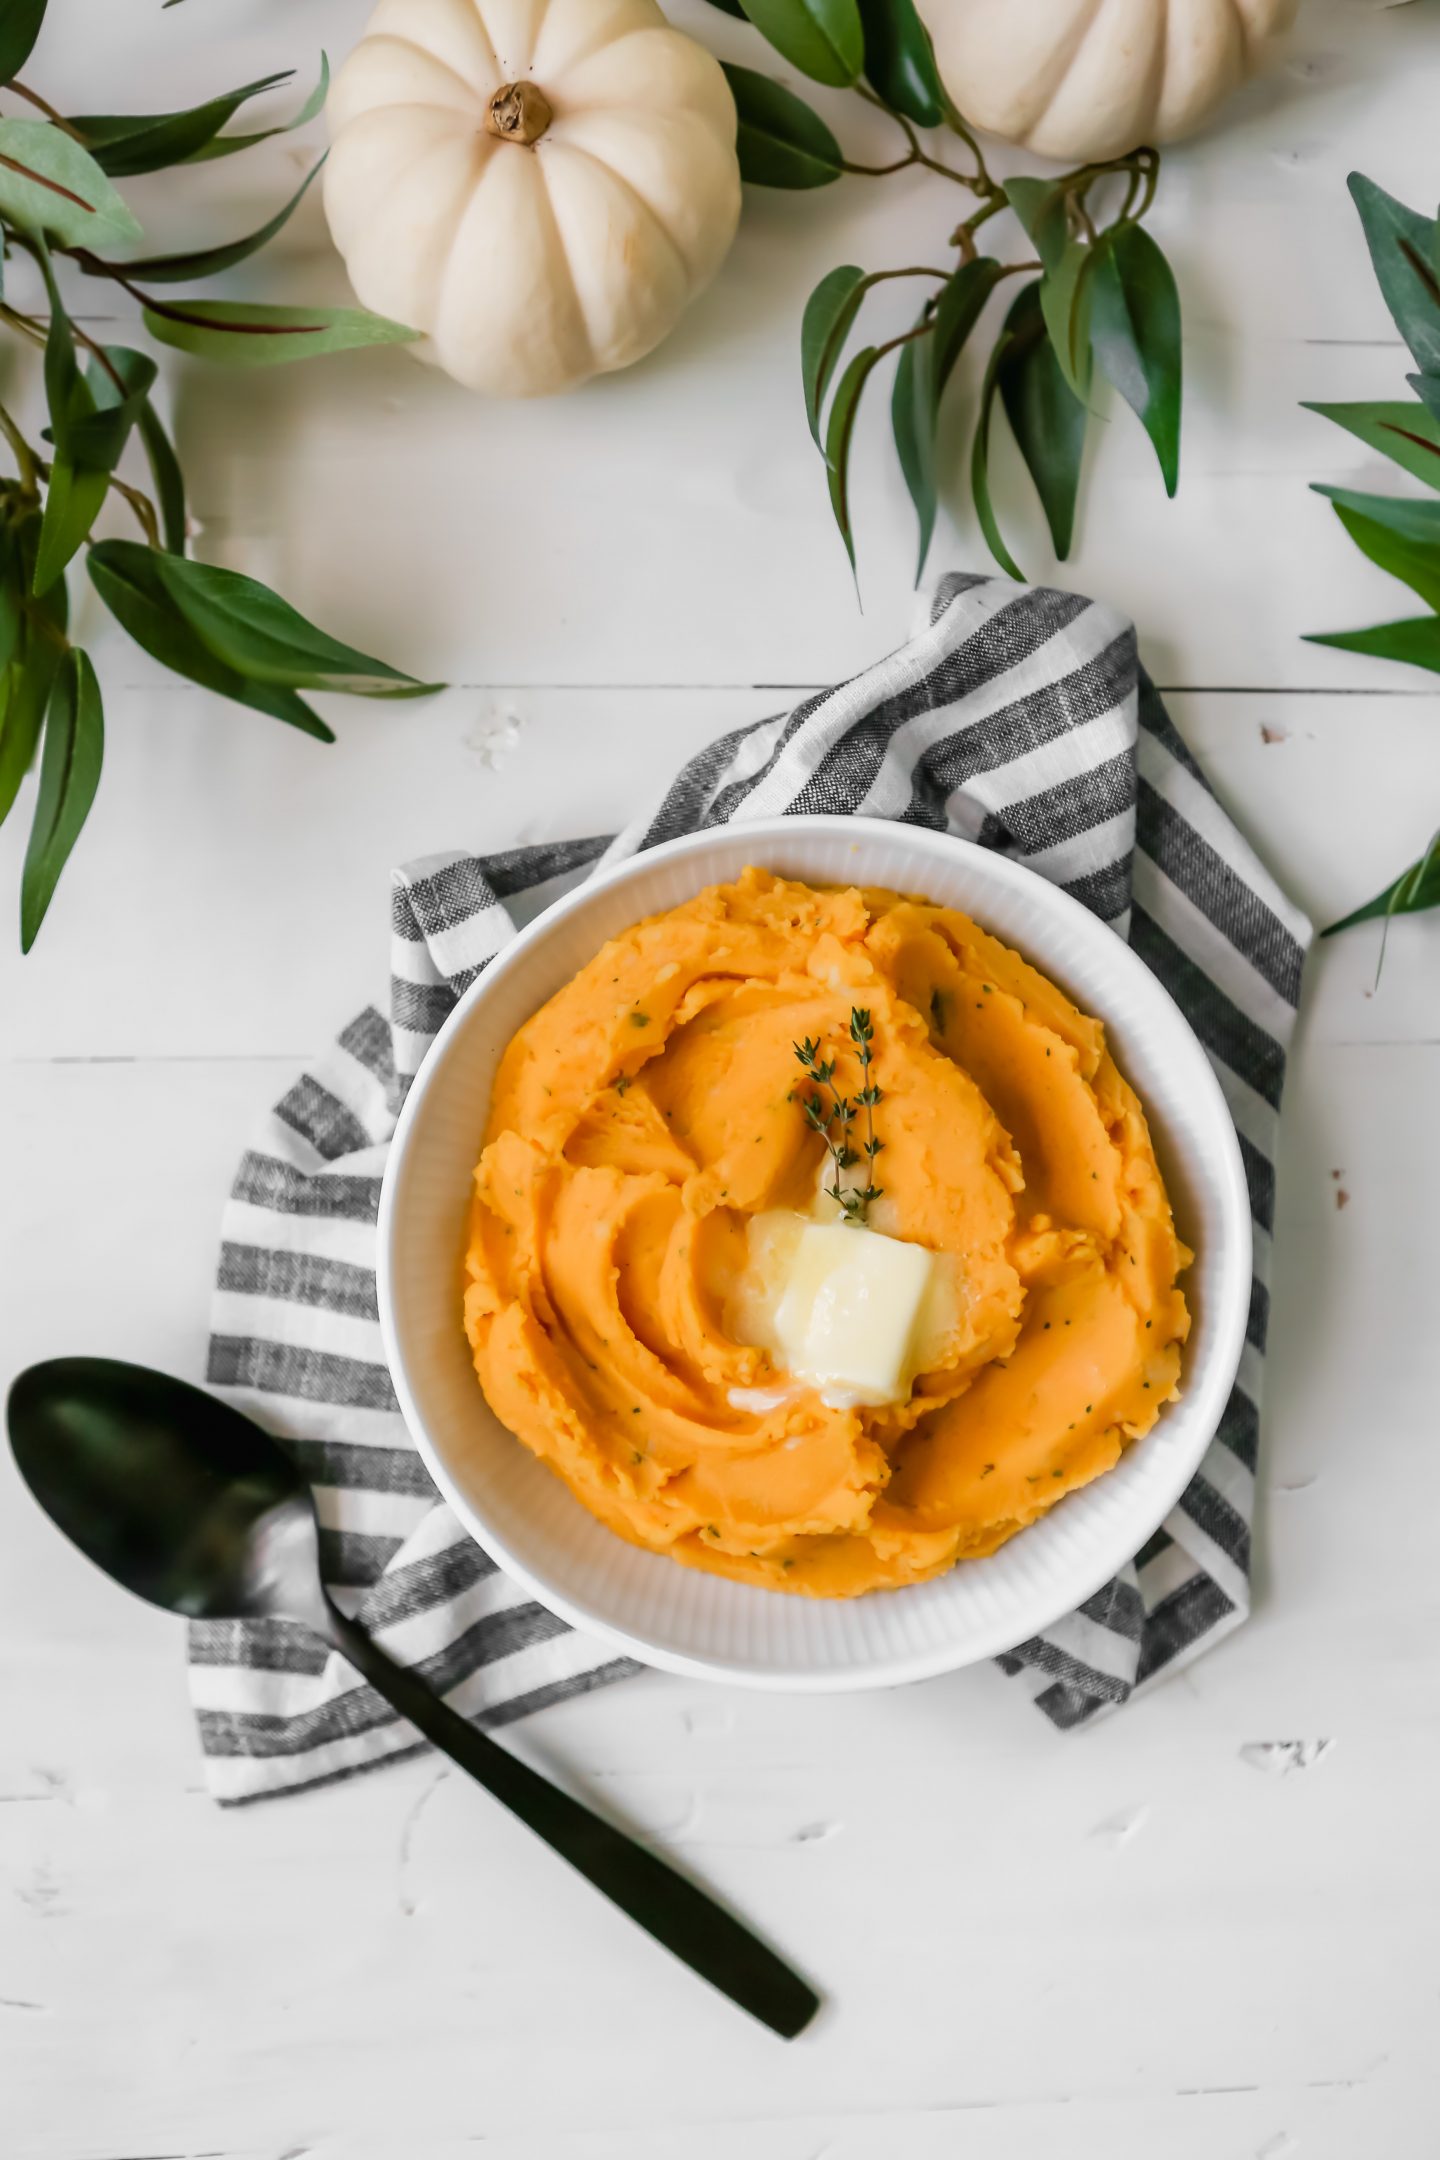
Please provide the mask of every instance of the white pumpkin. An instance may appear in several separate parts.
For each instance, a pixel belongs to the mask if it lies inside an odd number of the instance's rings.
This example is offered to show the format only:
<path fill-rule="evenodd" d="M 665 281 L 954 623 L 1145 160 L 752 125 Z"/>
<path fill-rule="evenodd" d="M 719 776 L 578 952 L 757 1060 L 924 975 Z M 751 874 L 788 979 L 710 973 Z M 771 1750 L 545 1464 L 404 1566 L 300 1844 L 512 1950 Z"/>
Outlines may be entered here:
<path fill-rule="evenodd" d="M 1191 132 L 1252 71 L 1265 38 L 1291 23 L 1299 0 L 917 0 L 948 92 L 966 119 L 981 129 L 1046 156 L 1074 162 L 1111 158 L 1144 144 L 1173 141 Z"/>
<path fill-rule="evenodd" d="M 655 0 L 383 0 L 334 84 L 327 105 L 333 144 L 323 179 L 329 226 L 361 303 L 424 334 L 416 350 L 472 389 L 505 396 L 548 395 L 639 359 L 660 342 L 721 263 L 734 237 L 741 202 L 734 102 L 720 66 L 701 45 L 669 26 Z"/>

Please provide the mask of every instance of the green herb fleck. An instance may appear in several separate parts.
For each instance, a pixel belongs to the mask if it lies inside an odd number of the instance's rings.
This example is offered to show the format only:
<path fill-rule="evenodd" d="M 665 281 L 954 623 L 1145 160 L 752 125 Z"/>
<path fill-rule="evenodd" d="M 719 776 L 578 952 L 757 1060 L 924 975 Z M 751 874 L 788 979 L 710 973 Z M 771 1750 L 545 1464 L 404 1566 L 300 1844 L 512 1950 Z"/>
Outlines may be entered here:
<path fill-rule="evenodd" d="M 944 992 L 937 987 L 933 990 L 930 1002 L 930 1010 L 933 1027 L 937 1033 L 943 1034 L 947 1024 L 948 1002 Z"/>
<path fill-rule="evenodd" d="M 630 1014 L 630 1024 L 637 1028 L 647 1027 L 650 1023 L 650 1018 L 648 1014 L 636 1011 Z"/>
<path fill-rule="evenodd" d="M 627 1092 L 631 1083 L 629 1075 L 621 1074 L 615 1084 L 615 1093 L 622 1098 Z"/>

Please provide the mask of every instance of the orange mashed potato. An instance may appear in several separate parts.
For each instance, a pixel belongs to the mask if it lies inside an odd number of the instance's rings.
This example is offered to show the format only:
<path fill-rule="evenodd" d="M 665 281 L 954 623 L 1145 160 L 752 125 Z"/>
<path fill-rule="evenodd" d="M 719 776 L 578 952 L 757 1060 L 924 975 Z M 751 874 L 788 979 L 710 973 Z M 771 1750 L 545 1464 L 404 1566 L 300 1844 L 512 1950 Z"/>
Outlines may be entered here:
<path fill-rule="evenodd" d="M 494 1413 L 618 1536 L 691 1566 L 789 1593 L 838 1597 L 915 1583 L 996 1548 L 1070 1492 L 1102 1474 L 1175 1396 L 1188 1312 L 1176 1279 L 1193 1257 L 1178 1239 L 1141 1105 L 1109 1057 L 1101 1024 L 963 914 L 883 891 L 815 889 L 752 869 L 615 939 L 516 1034 L 499 1068 L 473 1202 L 464 1314 L 479 1379 Z M 820 1038 L 847 1095 L 861 1086 L 848 1029 L 855 1005 L 872 1012 L 879 1154 L 870 1227 L 944 1255 L 956 1292 L 947 1324 L 903 1403 L 840 1410 L 775 1371 L 765 1350 L 734 1337 L 734 1287 L 747 1265 L 746 1220 L 779 1207 L 814 1213 L 825 1147 L 803 1116 L 795 1044 Z"/>

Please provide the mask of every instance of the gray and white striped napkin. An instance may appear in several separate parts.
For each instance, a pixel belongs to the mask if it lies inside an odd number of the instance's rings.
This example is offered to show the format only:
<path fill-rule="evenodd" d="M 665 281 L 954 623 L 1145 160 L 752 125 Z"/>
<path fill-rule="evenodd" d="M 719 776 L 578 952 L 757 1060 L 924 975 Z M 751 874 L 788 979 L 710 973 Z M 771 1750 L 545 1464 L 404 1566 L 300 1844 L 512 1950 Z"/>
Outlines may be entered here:
<path fill-rule="evenodd" d="M 1211 1056 L 1239 1130 L 1255 1221 L 1255 1273 L 1247 1346 L 1219 1433 L 1182 1501 L 1129 1567 L 1077 1612 L 999 1660 L 1058 1727 L 1076 1727 L 1217 1641 L 1247 1617 L 1278 1114 L 1310 925 L 1277 887 L 1212 795 L 1138 661 L 1134 629 L 1121 615 L 1076 595 L 954 574 L 935 587 L 913 641 L 855 679 L 718 740 L 668 781 L 624 832 L 481 857 L 455 852 L 410 865 L 394 876 L 391 1012 L 363 1011 L 278 1103 L 241 1164 L 226 1212 L 208 1368 L 210 1385 L 285 1439 L 316 1488 L 326 1577 L 347 1608 L 476 1724 L 495 1726 L 635 1670 L 536 1605 L 474 1546 L 435 1492 L 403 1426 L 383 1359 L 374 1289 L 375 1220 L 386 1149 L 404 1093 L 452 1004 L 524 921 L 599 867 L 696 828 L 793 812 L 863 813 L 950 831 L 1003 851 L 1066 888 L 1127 939 L 1175 996 Z M 337 1778 L 423 1745 L 340 1657 L 296 1624 L 195 1623 L 190 1646 L 192 1689 L 212 1791 L 232 1803 Z"/>

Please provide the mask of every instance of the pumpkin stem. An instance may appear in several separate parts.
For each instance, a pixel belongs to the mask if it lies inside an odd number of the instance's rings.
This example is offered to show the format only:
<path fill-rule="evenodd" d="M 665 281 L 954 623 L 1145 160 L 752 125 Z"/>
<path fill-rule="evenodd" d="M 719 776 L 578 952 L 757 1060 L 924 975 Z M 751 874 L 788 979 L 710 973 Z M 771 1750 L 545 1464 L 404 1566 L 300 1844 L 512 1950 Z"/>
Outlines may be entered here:
<path fill-rule="evenodd" d="M 490 132 L 503 140 L 526 145 L 533 144 L 547 129 L 553 116 L 551 106 L 539 88 L 531 82 L 523 80 L 501 86 L 492 97 L 486 111 L 485 125 Z"/>

